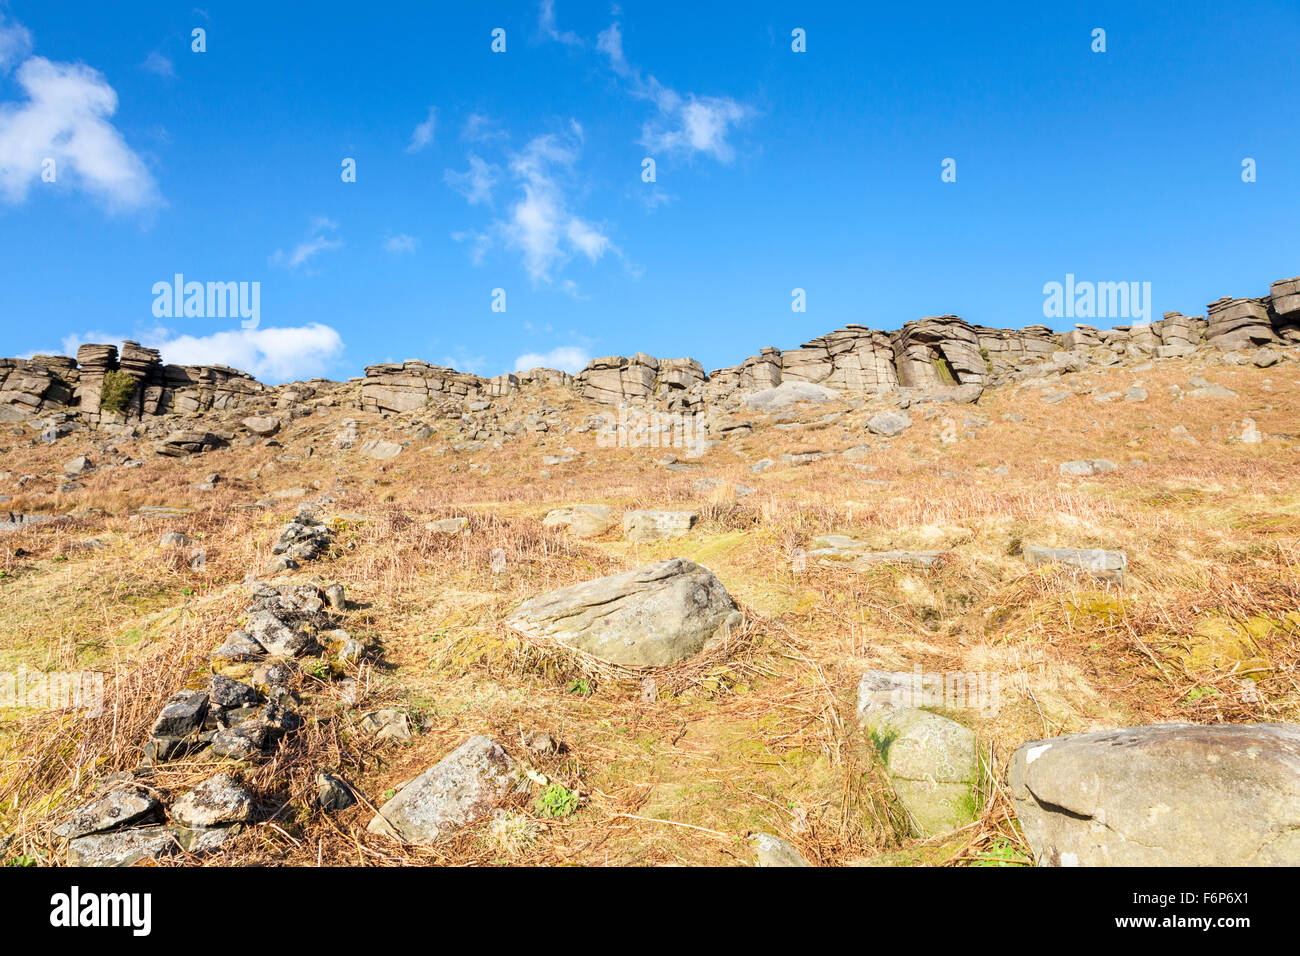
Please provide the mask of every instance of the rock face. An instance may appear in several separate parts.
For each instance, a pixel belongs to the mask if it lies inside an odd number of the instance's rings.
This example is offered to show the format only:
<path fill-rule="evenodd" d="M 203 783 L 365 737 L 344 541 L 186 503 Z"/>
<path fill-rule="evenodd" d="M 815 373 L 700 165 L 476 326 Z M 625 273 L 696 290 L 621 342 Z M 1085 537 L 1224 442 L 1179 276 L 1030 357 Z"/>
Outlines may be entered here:
<path fill-rule="evenodd" d="M 476 376 L 420 361 L 410 361 L 402 363 L 391 363 L 367 367 L 360 395 L 361 410 L 376 412 L 406 412 L 445 402 L 454 403 L 459 414 L 459 403 L 468 398 L 477 397 L 483 386 L 483 380 Z"/>
<path fill-rule="evenodd" d="M 1199 726 L 1187 724 L 1163 724 L 1027 742 L 1014 753 L 1009 774 L 1017 814 L 1038 863 L 1050 865 L 1239 866 L 1300 865 L 1300 726 L 1289 724 Z"/>
<path fill-rule="evenodd" d="M 924 387 L 974 384 L 981 385 L 988 379 L 988 369 L 980 351 L 981 346 L 975 330 L 957 316 L 947 315 L 906 323 L 892 339 L 897 362 L 899 382 L 905 386 Z"/>
<path fill-rule="evenodd" d="M 1234 298 L 1224 297 L 1207 306 L 1205 344 L 1222 349 L 1238 349 L 1276 341 L 1265 300 Z"/>
<path fill-rule="evenodd" d="M 613 663 L 630 667 L 669 665 L 698 653 L 711 639 L 740 624 L 741 614 L 721 582 L 709 570 L 680 557 L 631 571 L 565 587 L 527 601 L 506 618 L 505 624 L 526 636 L 552 640 Z"/>
<path fill-rule="evenodd" d="M 482 819 L 510 795 L 526 787 L 509 756 L 499 744 L 484 736 L 474 736 L 409 783 L 382 807 L 367 827 L 369 832 L 392 836 L 410 843 L 430 845 L 445 839 L 461 828 Z"/>

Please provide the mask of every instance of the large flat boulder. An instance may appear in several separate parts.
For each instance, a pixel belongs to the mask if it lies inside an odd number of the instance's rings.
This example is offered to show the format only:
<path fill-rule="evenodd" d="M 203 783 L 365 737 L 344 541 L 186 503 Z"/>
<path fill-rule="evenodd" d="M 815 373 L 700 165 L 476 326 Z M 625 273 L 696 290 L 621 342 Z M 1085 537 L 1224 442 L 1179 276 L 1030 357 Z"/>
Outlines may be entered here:
<path fill-rule="evenodd" d="M 651 542 L 676 538 L 685 535 L 694 525 L 699 517 L 698 512 L 690 511 L 639 510 L 626 512 L 623 519 L 624 536 L 628 541 L 643 542 Z"/>
<path fill-rule="evenodd" d="M 631 667 L 670 665 L 698 653 L 712 639 L 740 623 L 741 614 L 720 580 L 709 570 L 686 559 L 675 558 L 638 569 L 564 587 L 524 602 L 504 623 L 525 636 L 549 639 L 613 663 Z"/>
<path fill-rule="evenodd" d="M 613 507 L 602 505 L 588 505 L 580 504 L 553 509 L 544 517 L 543 526 L 547 528 L 563 528 L 576 537 L 584 538 L 597 536 L 604 533 L 616 524 Z"/>
<path fill-rule="evenodd" d="M 410 843 L 429 845 L 448 838 L 461 828 L 482 819 L 510 795 L 526 786 L 508 754 L 498 743 L 482 735 L 471 738 L 408 784 L 383 806 L 367 826 L 368 832 L 392 836 Z"/>
<path fill-rule="evenodd" d="M 1038 863 L 1049 865 L 1221 866 L 1300 865 L 1300 725 L 1280 724 L 1200 726 L 1178 722 L 1029 741 L 1014 752 L 1009 777 L 1017 815 Z"/>

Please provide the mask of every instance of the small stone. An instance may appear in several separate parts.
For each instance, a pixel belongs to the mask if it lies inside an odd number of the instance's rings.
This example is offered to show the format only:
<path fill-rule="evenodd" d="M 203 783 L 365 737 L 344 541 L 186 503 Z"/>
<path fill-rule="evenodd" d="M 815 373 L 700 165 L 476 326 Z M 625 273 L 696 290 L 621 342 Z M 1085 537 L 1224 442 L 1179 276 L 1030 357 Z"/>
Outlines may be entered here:
<path fill-rule="evenodd" d="M 806 867 L 811 866 L 791 843 L 780 837 L 762 832 L 750 835 L 750 841 L 754 846 L 756 857 L 756 867 Z"/>
<path fill-rule="evenodd" d="M 254 814 L 254 802 L 252 794 L 230 773 L 220 773 L 205 780 L 194 789 L 183 795 L 172 805 L 172 818 L 188 827 L 209 827 L 224 824 L 250 821 Z"/>
<path fill-rule="evenodd" d="M 216 673 L 210 680 L 208 694 L 210 702 L 219 708 L 226 709 L 255 704 L 258 699 L 257 692 L 250 686 Z"/>
<path fill-rule="evenodd" d="M 342 779 L 327 772 L 322 772 L 317 776 L 318 794 L 318 802 L 322 809 L 329 811 L 336 811 L 345 809 L 356 803 L 356 798 L 351 787 Z"/>
<path fill-rule="evenodd" d="M 331 609 L 337 611 L 345 611 L 347 607 L 344 585 L 335 583 L 326 588 L 324 593 L 326 602 Z"/>

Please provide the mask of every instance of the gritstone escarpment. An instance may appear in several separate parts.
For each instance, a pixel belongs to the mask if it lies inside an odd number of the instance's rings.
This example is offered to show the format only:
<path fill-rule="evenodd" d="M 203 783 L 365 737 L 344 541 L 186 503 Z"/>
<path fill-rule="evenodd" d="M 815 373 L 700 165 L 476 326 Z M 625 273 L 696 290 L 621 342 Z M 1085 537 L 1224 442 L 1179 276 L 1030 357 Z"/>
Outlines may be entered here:
<path fill-rule="evenodd" d="M 1269 294 L 1259 298 L 1222 298 L 1208 305 L 1204 318 L 1169 312 L 1159 321 L 1104 330 L 1082 324 L 1062 334 L 1038 324 L 1012 330 L 971 325 L 953 314 L 910 321 L 893 334 L 852 324 L 785 351 L 769 346 L 737 365 L 708 373 L 694 358 L 659 359 L 643 353 L 595 358 L 576 375 L 545 368 L 487 378 L 416 360 L 369 366 L 363 378 L 344 383 L 314 381 L 267 388 L 245 373 L 223 366 L 182 366 L 162 364 L 158 352 L 129 341 L 122 346 L 82 345 L 76 357 L 39 355 L 26 359 L 0 359 L 0 421 L 18 421 L 49 414 L 75 413 L 84 425 L 139 425 L 164 416 L 189 417 L 268 404 L 289 409 L 302 400 L 327 394 L 334 403 L 383 414 L 428 409 L 447 418 L 462 415 L 464 403 L 483 403 L 476 411 L 533 383 L 569 386 L 579 398 L 601 405 L 637 405 L 678 412 L 739 408 L 747 395 L 791 383 L 814 385 L 847 396 L 962 387 L 976 396 L 981 388 L 1062 370 L 1185 357 L 1201 349 L 1241 355 L 1239 360 L 1267 364 L 1294 357 L 1300 345 L 1300 277 L 1273 282 Z"/>

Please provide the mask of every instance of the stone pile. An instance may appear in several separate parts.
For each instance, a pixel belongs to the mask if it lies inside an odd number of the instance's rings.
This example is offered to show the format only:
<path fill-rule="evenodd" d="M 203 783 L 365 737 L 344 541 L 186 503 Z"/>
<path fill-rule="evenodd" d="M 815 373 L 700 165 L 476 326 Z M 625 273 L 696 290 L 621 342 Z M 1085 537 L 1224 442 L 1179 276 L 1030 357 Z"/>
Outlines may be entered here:
<path fill-rule="evenodd" d="M 333 533 L 326 524 L 314 516 L 309 506 L 304 508 L 285 525 L 272 548 L 272 556 L 265 568 L 266 573 L 273 574 L 298 568 L 302 563 L 315 560 L 328 552 L 332 542 Z"/>

